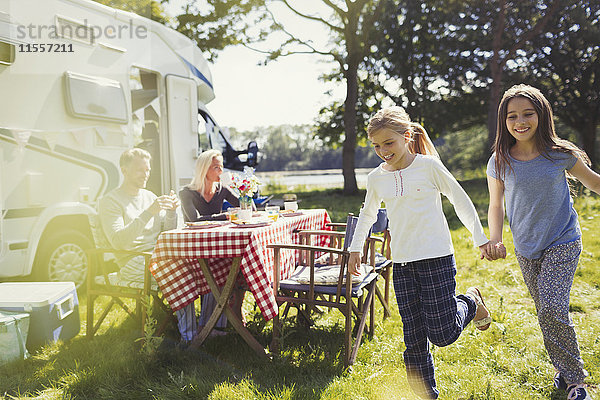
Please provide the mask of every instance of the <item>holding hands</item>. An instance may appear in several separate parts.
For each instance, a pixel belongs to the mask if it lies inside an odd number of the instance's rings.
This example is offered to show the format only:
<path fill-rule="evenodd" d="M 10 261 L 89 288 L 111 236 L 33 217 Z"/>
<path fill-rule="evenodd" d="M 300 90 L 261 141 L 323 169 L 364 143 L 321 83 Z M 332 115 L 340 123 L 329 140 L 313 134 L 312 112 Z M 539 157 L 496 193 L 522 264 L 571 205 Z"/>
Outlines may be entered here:
<path fill-rule="evenodd" d="M 502 242 L 498 241 L 490 240 L 485 244 L 479 247 L 481 254 L 480 259 L 485 259 L 489 261 L 493 261 L 501 258 L 505 259 L 507 254 L 506 249 Z"/>

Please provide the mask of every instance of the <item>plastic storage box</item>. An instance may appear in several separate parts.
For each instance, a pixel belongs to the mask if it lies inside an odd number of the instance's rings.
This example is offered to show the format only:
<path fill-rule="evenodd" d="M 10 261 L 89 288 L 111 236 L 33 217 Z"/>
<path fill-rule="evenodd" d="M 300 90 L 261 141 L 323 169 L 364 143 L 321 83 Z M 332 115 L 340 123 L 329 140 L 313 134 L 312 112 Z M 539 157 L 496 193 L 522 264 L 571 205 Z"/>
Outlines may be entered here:
<path fill-rule="evenodd" d="M 77 293 L 73 282 L 6 282 L 0 284 L 0 311 L 26 312 L 30 314 L 29 332 L 27 338 L 26 348 L 31 352 L 48 343 L 53 343 L 60 339 L 66 341 L 77 335 L 80 329 L 80 323 Z"/>
<path fill-rule="evenodd" d="M 29 354 L 26 349 L 26 343 L 29 325 L 30 314 L 26 313 L 0 311 L 0 366 L 12 361 L 27 358 Z"/>

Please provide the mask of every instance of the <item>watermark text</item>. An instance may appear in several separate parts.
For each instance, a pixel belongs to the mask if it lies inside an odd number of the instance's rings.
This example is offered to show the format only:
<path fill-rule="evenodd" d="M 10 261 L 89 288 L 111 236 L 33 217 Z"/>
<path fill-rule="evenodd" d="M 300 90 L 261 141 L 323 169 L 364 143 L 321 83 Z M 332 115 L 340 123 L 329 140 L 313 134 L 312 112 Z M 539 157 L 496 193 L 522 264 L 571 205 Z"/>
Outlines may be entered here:
<path fill-rule="evenodd" d="M 66 38 L 85 42 L 92 44 L 101 38 L 111 39 L 131 38 L 144 39 L 148 38 L 148 30 L 145 26 L 139 25 L 134 25 L 131 19 L 128 24 L 113 25 L 109 24 L 104 26 L 94 25 L 89 25 L 87 19 L 81 24 L 59 18 L 56 25 L 39 25 L 33 24 L 17 26 L 17 38 L 22 40 L 25 39 L 37 40 L 42 39 L 53 39 Z"/>

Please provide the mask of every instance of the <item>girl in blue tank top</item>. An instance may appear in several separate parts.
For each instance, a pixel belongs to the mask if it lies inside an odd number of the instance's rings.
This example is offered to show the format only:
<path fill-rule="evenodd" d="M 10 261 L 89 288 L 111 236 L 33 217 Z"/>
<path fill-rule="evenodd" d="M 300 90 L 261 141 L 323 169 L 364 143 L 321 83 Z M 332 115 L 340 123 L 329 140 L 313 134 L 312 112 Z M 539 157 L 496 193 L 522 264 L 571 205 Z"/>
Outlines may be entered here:
<path fill-rule="evenodd" d="M 600 175 L 590 169 L 587 155 L 573 144 L 558 137 L 555 132 L 552 110 L 548 101 L 538 89 L 527 85 L 516 85 L 506 91 L 499 105 L 494 153 L 488 162 L 487 175 L 490 197 L 488 221 L 491 238 L 486 258 L 493 260 L 506 257 L 506 250 L 502 242 L 502 236 L 505 208 L 513 237 L 515 252 L 526 284 L 535 304 L 546 350 L 557 372 L 554 379 L 555 388 L 566 390 L 568 400 L 582 400 L 591 398 L 583 381 L 587 374 L 583 367 L 576 336 L 569 314 L 569 301 L 570 291 L 581 251 L 581 234 L 566 175 L 576 178 L 585 186 L 596 193 L 600 193 Z"/>

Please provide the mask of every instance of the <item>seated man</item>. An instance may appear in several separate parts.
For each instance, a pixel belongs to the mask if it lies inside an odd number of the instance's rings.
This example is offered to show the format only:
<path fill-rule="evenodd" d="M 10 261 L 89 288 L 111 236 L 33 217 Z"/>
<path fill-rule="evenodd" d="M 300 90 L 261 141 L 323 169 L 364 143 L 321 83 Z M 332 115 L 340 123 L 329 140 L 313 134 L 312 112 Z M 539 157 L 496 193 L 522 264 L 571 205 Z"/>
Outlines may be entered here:
<path fill-rule="evenodd" d="M 163 195 L 159 197 L 145 188 L 150 174 L 150 154 L 142 149 L 134 148 L 126 151 L 120 156 L 120 166 L 123 176 L 123 181 L 121 185 L 104 196 L 98 203 L 98 213 L 101 226 L 106 238 L 112 247 L 117 249 L 143 251 L 152 251 L 159 235 L 162 230 L 174 229 L 177 225 L 177 217 L 175 211 L 179 204 L 179 200 L 173 192 L 169 195 Z M 119 282 L 125 285 L 132 283 L 143 283 L 145 267 L 144 257 L 140 256 L 133 258 L 127 256 L 116 260 L 119 267 Z M 186 322 L 195 326 L 195 321 L 188 321 L 178 317 L 183 340 L 191 340 L 197 328 L 186 329 Z M 186 338 L 184 334 L 189 331 L 191 336 Z"/>

